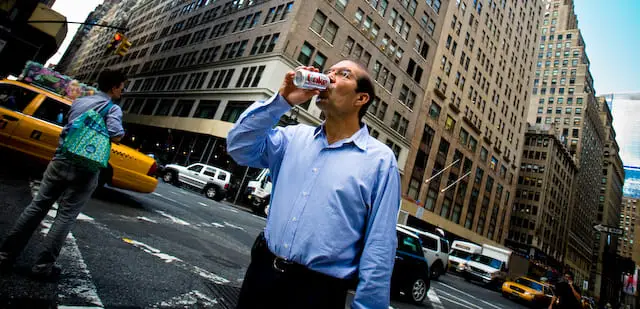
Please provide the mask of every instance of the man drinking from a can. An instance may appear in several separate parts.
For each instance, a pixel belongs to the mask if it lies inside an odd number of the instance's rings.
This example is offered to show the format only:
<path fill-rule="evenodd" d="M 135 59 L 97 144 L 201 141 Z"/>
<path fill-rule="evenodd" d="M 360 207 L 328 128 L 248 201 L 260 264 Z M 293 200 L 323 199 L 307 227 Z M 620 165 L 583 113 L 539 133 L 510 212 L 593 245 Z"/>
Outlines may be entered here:
<path fill-rule="evenodd" d="M 245 276 L 237 308 L 344 308 L 347 291 L 354 281 L 358 282 L 352 308 L 386 309 L 389 305 L 390 283 L 397 242 L 395 228 L 400 199 L 400 177 L 395 156 L 387 146 L 370 136 L 362 118 L 374 97 L 374 86 L 366 67 L 353 61 L 347 60 L 336 63 L 322 75 L 314 67 L 301 67 L 286 74 L 282 85 L 277 94 L 263 102 L 256 102 L 244 112 L 229 133 L 227 141 L 228 153 L 240 164 L 258 168 L 269 168 L 272 173 L 273 190 L 266 228 L 257 238 L 251 251 L 251 261 Z M 316 104 L 326 117 L 324 123 L 316 127 L 305 125 L 274 127 L 280 118 L 294 106 L 309 100 L 316 95 Z"/>

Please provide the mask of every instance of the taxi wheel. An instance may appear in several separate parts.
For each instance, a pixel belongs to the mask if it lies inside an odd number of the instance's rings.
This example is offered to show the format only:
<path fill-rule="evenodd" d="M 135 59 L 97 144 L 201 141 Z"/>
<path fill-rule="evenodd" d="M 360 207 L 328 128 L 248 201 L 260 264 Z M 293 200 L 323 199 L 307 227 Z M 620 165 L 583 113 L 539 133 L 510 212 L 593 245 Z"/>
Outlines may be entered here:
<path fill-rule="evenodd" d="M 110 166 L 108 167 L 100 170 L 99 178 L 98 180 L 98 184 L 97 188 L 101 188 L 104 187 L 105 184 L 109 183 L 109 181 L 112 177 L 112 173 L 113 173 L 111 168 Z"/>

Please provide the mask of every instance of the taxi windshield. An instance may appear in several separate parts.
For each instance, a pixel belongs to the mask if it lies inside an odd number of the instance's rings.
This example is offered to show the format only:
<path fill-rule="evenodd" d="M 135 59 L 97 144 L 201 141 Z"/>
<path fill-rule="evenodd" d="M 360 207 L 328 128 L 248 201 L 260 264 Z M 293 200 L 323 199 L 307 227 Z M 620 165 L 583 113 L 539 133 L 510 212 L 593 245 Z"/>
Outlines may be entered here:
<path fill-rule="evenodd" d="M 519 284 L 537 291 L 542 291 L 542 285 L 536 282 L 529 280 L 525 278 L 519 278 L 514 282 Z"/>

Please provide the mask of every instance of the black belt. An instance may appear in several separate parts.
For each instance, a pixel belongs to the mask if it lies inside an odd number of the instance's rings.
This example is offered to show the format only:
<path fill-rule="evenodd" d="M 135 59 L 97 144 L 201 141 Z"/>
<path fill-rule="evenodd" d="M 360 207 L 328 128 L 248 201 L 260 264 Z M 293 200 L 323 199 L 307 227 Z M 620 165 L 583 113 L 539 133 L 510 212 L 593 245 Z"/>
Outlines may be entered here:
<path fill-rule="evenodd" d="M 265 238 L 264 233 L 260 233 L 254 245 L 256 251 L 260 260 L 267 261 L 272 266 L 275 271 L 282 273 L 296 273 L 315 272 L 300 264 L 295 263 L 275 255 L 269 249 Z"/>
<path fill-rule="evenodd" d="M 328 283 L 335 284 L 346 287 L 352 284 L 353 280 L 337 278 L 312 270 L 305 266 L 285 259 L 276 255 L 270 251 L 262 232 L 255 241 L 254 248 L 259 256 L 258 258 L 264 262 L 268 262 L 275 271 L 283 274 L 284 275 L 288 275 L 315 280 L 320 280 Z"/>

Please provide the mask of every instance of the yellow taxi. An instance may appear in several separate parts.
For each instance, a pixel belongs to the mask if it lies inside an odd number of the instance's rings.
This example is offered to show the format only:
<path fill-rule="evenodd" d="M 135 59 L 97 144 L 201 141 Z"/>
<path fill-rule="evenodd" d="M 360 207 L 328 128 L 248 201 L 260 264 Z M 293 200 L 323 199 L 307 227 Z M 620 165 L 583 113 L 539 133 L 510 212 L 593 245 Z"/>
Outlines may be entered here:
<path fill-rule="evenodd" d="M 69 110 L 72 102 L 67 98 L 39 87 L 17 81 L 4 80 L 0 82 L 0 148 L 6 148 L 29 156 L 39 161 L 44 162 L 51 160 L 58 145 L 59 136 L 63 127 L 63 119 Z M 158 182 L 155 173 L 157 168 L 156 161 L 152 158 L 124 145 L 113 143 L 108 168 L 102 171 L 100 177 L 100 185 L 107 183 L 114 187 L 144 193 L 154 192 Z"/>
<path fill-rule="evenodd" d="M 512 281 L 506 281 L 502 286 L 501 290 L 504 297 L 509 298 L 515 298 L 535 306 L 542 306 L 544 307 L 549 305 L 554 294 L 551 286 L 533 279 L 525 277 L 520 277 Z"/>

